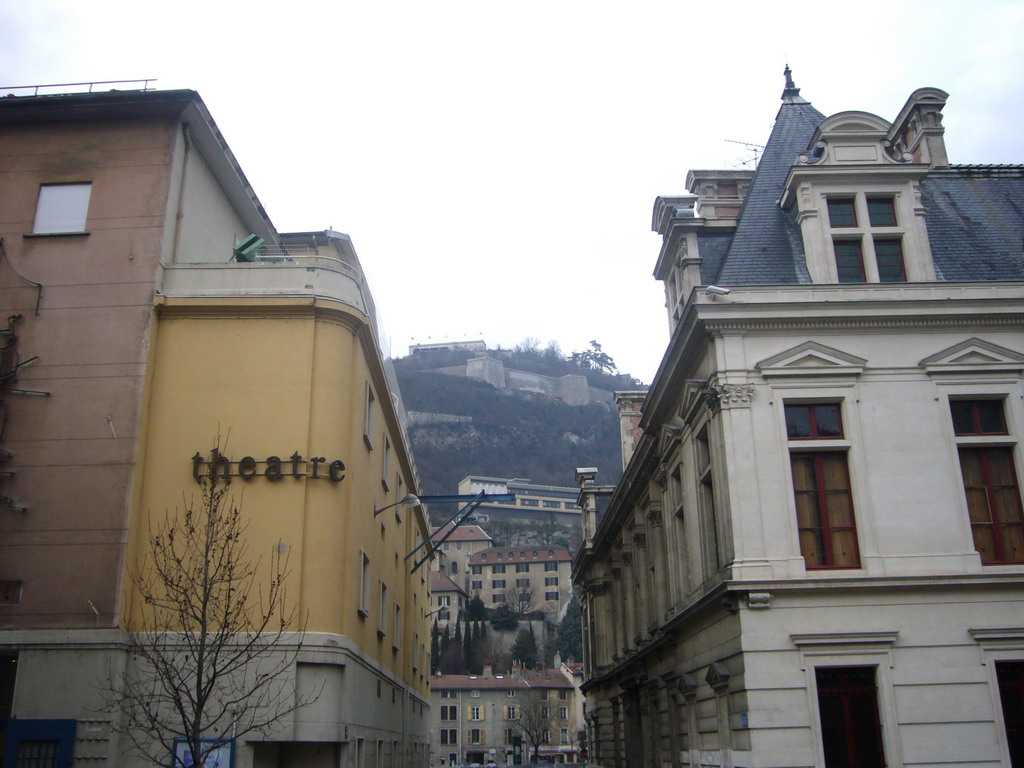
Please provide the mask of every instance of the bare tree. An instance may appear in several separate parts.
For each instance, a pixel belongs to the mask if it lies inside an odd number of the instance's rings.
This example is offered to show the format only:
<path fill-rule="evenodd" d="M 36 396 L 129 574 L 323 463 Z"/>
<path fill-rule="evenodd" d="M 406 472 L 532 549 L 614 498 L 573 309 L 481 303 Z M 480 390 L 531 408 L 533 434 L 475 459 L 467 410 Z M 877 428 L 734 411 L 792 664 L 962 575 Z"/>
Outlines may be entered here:
<path fill-rule="evenodd" d="M 533 749 L 533 759 L 536 760 L 540 744 L 546 743 L 550 733 L 552 719 L 550 714 L 551 708 L 547 699 L 547 690 L 532 688 L 520 699 L 518 727 Z"/>
<path fill-rule="evenodd" d="M 278 719 L 318 698 L 319 693 L 297 694 L 290 690 L 289 671 L 303 643 L 304 631 L 294 609 L 286 608 L 285 582 L 288 575 L 288 559 L 280 543 L 272 552 L 267 580 L 260 580 L 260 558 L 251 558 L 245 536 L 247 526 L 225 480 L 217 478 L 212 461 L 210 474 L 200 477 L 198 497 L 186 497 L 183 511 L 167 512 L 155 529 L 151 524 L 145 558 L 128 571 L 137 598 L 126 622 L 129 663 L 123 679 L 111 682 L 110 702 L 118 729 L 124 732 L 135 749 L 158 765 L 181 768 L 183 761 L 173 753 L 175 738 L 185 742 L 194 766 L 204 766 L 220 741 L 267 732 Z"/>
<path fill-rule="evenodd" d="M 505 591 L 505 602 L 513 613 L 521 617 L 529 613 L 535 609 L 537 605 L 537 598 L 536 591 L 533 587 L 527 586 L 510 586 Z"/>

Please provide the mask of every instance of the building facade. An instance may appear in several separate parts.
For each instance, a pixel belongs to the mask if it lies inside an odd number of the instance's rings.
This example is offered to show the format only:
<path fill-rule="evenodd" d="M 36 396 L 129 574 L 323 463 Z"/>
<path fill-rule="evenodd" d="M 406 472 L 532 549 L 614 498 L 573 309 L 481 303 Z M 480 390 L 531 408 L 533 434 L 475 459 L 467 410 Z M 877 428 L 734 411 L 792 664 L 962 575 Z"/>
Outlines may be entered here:
<path fill-rule="evenodd" d="M 451 531 L 452 524 L 447 524 L 441 532 L 437 527 L 430 529 L 435 541 L 445 540 L 437 548 L 437 555 L 432 564 L 434 569 L 442 571 L 463 588 L 468 588 L 469 560 L 473 555 L 493 546 L 493 540 L 480 526 L 472 524 L 461 525 Z"/>
<path fill-rule="evenodd" d="M 721 216 L 721 199 L 742 193 L 744 182 L 704 171 L 692 194 L 655 201 L 654 228 L 664 239 L 655 274 L 665 285 L 671 341 L 644 405 L 632 457 L 603 517 L 585 511 L 583 549 L 573 566 L 583 603 L 587 707 L 592 763 L 603 768 L 651 766 L 1024 766 L 1021 693 L 1024 686 L 1024 533 L 1019 479 L 1024 471 L 1024 325 L 1024 167 L 950 165 L 940 115 L 948 95 L 936 88 L 917 89 L 893 122 L 862 111 L 825 116 L 801 97 L 788 72 L 782 107 L 737 215 Z M 581 487 L 583 509 L 595 509 L 587 486 Z"/>
<path fill-rule="evenodd" d="M 316 700 L 234 745 L 237 768 L 299 764 L 309 766 L 426 765 L 429 741 L 427 571 L 409 574 L 401 558 L 428 534 L 422 509 L 377 510 L 416 490 L 416 477 L 369 292 L 350 239 L 336 231 L 278 234 L 200 98 L 193 91 L 124 91 L 0 99 L 0 295 L 8 326 L 5 333 L 0 531 L 0 647 L 6 764 L 19 765 L 43 742 L 53 746 L 50 765 L 142 765 L 116 727 L 122 713 L 105 711 L 104 693 L 136 664 L 125 649 L 125 627 L 145 609 L 128 573 L 149 557 L 148 534 L 198 492 L 196 480 L 212 468 L 229 479 L 247 527 L 246 544 L 266 575 L 272 552 L 288 559 L 287 606 L 305 619 L 305 637 L 281 675 L 281 695 Z"/>
<path fill-rule="evenodd" d="M 485 523 L 493 519 L 525 522 L 537 525 L 557 525 L 578 528 L 580 521 L 580 510 L 576 504 L 577 488 L 536 484 L 527 479 L 478 476 L 468 476 L 459 483 L 458 490 L 459 494 L 477 494 L 482 491 L 492 494 L 515 494 L 515 501 L 481 504 L 474 513 L 475 517 Z"/>
<path fill-rule="evenodd" d="M 460 618 L 464 620 L 468 602 L 468 597 L 466 591 L 441 571 L 430 570 L 430 596 L 434 620 L 441 631 L 450 625 L 454 625 Z"/>
<path fill-rule="evenodd" d="M 495 608 L 501 605 L 508 605 L 518 614 L 540 609 L 558 620 L 564 613 L 572 594 L 571 557 L 567 549 L 559 547 L 529 546 L 525 547 L 494 547 L 475 554 L 469 559 L 469 594 L 473 597 L 479 596 L 487 608 Z"/>
<path fill-rule="evenodd" d="M 432 764 L 436 766 L 485 765 L 491 760 L 499 765 L 514 765 L 517 736 L 521 747 L 521 764 L 530 764 L 531 758 L 557 764 L 577 762 L 581 746 L 579 738 L 584 723 L 577 718 L 580 707 L 578 689 L 563 669 L 527 670 L 517 667 L 509 674 L 493 674 L 488 666 L 482 675 L 437 675 L 432 678 L 433 717 L 432 728 Z M 535 756 L 531 745 L 530 732 L 535 733 L 538 744 Z"/>

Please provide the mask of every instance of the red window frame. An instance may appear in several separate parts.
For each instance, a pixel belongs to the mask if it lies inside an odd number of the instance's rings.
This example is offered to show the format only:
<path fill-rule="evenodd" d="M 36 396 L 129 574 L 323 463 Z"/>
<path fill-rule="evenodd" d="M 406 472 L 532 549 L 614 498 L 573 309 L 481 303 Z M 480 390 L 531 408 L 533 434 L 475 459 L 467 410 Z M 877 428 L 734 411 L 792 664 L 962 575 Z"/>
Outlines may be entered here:
<path fill-rule="evenodd" d="M 1012 446 L 961 443 L 958 448 L 962 479 L 974 544 L 984 564 L 991 565 L 1024 563 L 1024 511 Z M 1009 435 L 1003 402 L 997 399 L 950 400 L 951 415 L 955 436 L 960 437 L 988 437 Z"/>
<path fill-rule="evenodd" d="M 950 404 L 954 427 L 954 431 L 957 436 L 974 436 L 1007 435 L 1008 433 L 1003 405 L 1001 400 L 988 399 L 986 400 L 951 400 Z M 997 415 L 999 424 L 995 430 L 985 428 L 985 415 L 990 417 Z M 971 423 L 971 427 L 967 429 L 963 428 L 964 419 L 959 417 L 967 416 Z M 988 412 L 983 415 L 983 410 Z"/>
<path fill-rule="evenodd" d="M 860 563 L 854 509 L 846 452 L 842 450 L 791 451 L 790 459 L 801 553 L 808 569 L 860 568 Z M 784 408 L 788 438 L 791 442 L 844 439 L 844 431 L 840 403 L 810 403 L 806 404 L 786 404 Z M 808 434 L 792 434 L 798 430 L 790 428 L 805 426 Z"/>
<path fill-rule="evenodd" d="M 1016 564 L 1024 562 L 1024 512 L 1013 459 L 1013 451 L 1010 447 L 960 446 L 959 455 L 974 544 L 984 564 Z"/>
<path fill-rule="evenodd" d="M 801 553 L 809 570 L 855 568 L 860 568 L 859 552 L 853 503 L 845 451 L 791 453 L 791 460 Z M 810 472 L 800 470 L 800 464 L 809 465 Z M 802 483 L 800 478 L 812 480 L 809 484 Z"/>
<path fill-rule="evenodd" d="M 825 762 L 825 768 L 884 768 L 885 764 L 881 725 L 879 717 L 875 667 L 820 667 L 815 670 L 819 713 Z"/>

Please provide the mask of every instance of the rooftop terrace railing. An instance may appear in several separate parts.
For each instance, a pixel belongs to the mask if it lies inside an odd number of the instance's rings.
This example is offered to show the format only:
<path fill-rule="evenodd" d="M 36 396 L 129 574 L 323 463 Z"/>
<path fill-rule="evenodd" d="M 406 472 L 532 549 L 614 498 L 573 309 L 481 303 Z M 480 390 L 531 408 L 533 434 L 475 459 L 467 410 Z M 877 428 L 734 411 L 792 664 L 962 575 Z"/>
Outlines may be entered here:
<path fill-rule="evenodd" d="M 150 83 L 156 82 L 155 78 L 148 79 L 101 81 L 16 86 L 0 86 L 0 96 L 24 96 L 55 95 L 69 93 L 92 93 L 97 86 L 135 85 L 138 87 L 124 88 L 110 88 L 102 90 L 121 90 L 144 91 L 155 90 L 155 87 L 150 87 Z M 136 84 L 143 84 L 139 88 Z M 63 89 L 55 91 L 51 89 Z"/>

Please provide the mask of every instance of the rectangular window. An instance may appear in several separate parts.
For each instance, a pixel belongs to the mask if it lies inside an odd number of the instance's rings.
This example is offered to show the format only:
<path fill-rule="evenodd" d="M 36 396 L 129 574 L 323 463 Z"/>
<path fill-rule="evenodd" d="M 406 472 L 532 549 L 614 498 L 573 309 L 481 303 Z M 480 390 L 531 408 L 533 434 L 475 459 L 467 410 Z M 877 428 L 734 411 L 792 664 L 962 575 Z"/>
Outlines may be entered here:
<path fill-rule="evenodd" d="M 471 691 L 470 696 L 472 698 L 479 698 L 480 696 L 480 691 L 478 690 L 475 690 Z"/>
<path fill-rule="evenodd" d="M 545 562 L 544 567 L 545 572 L 557 571 L 558 567 L 558 562 Z"/>
<path fill-rule="evenodd" d="M 900 239 L 888 239 L 874 238 L 874 244 L 876 261 L 880 282 L 884 283 L 891 282 L 907 282 L 903 260 L 901 243 Z"/>
<path fill-rule="evenodd" d="M 483 729 L 470 729 L 469 734 L 469 743 L 476 745 L 483 743 Z"/>
<path fill-rule="evenodd" d="M 1008 433 L 1001 400 L 954 400 L 950 402 L 955 434 L 959 436 L 975 436 L 1004 435 Z"/>
<path fill-rule="evenodd" d="M 475 590 L 479 590 L 483 588 L 483 580 L 475 580 L 471 582 L 471 589 Z"/>
<path fill-rule="evenodd" d="M 440 698 L 456 698 L 456 692 L 452 690 L 442 690 L 440 694 Z"/>
<path fill-rule="evenodd" d="M 997 661 L 995 667 L 1011 764 L 1015 768 L 1024 767 L 1024 661 Z"/>
<path fill-rule="evenodd" d="M 513 705 L 506 705 L 505 719 L 510 720 L 514 720 L 518 719 L 518 710 L 517 706 L 513 704 Z"/>
<path fill-rule="evenodd" d="M 568 718 L 568 708 L 564 706 L 560 706 L 558 712 L 559 712 L 558 717 L 559 719 L 564 720 Z"/>
<path fill-rule="evenodd" d="M 482 710 L 481 706 L 477 705 L 470 706 L 469 720 L 478 721 L 482 719 Z"/>
<path fill-rule="evenodd" d="M 500 564 L 498 565 L 494 565 L 493 568 L 492 573 L 497 574 L 505 574 L 505 564 Z"/>
<path fill-rule="evenodd" d="M 443 705 L 440 707 L 441 713 L 441 720 L 446 721 L 453 721 L 457 719 L 457 705 Z"/>
<path fill-rule="evenodd" d="M 378 628 L 378 634 L 382 636 L 386 635 L 387 629 L 387 607 L 388 603 L 387 594 L 388 591 L 385 583 L 381 580 L 380 585 L 379 619 Z"/>
<path fill-rule="evenodd" d="M 393 622 L 393 634 L 392 643 L 393 647 L 397 649 L 399 647 L 401 635 L 401 608 L 397 601 L 394 605 Z"/>
<path fill-rule="evenodd" d="M 785 415 L 787 431 L 787 435 L 790 440 L 805 439 L 830 439 L 843 437 L 843 431 L 839 403 L 829 404 L 791 405 L 785 406 Z"/>
<path fill-rule="evenodd" d="M 541 717 L 544 719 L 550 719 L 550 710 L 548 706 L 541 706 Z"/>
<path fill-rule="evenodd" d="M 558 692 L 558 698 L 560 701 L 564 701 L 568 700 L 568 691 L 562 690 Z"/>
<path fill-rule="evenodd" d="M 838 283 L 862 283 L 866 281 L 860 240 L 835 240 L 833 244 L 835 253 Z"/>
<path fill-rule="evenodd" d="M 576 504 L 575 502 L 564 502 L 563 505 L 565 509 L 571 509 L 569 510 L 575 509 L 577 505 Z"/>
<path fill-rule="evenodd" d="M 376 406 L 376 399 L 371 385 L 368 381 L 366 384 L 366 396 L 364 418 L 364 432 L 363 436 L 365 445 L 369 451 L 373 449 L 373 436 L 375 429 L 376 416 L 375 412 Z"/>
<path fill-rule="evenodd" d="M 801 551 L 808 568 L 853 568 L 860 566 L 846 453 L 839 452 L 791 453 L 791 460 Z"/>
<path fill-rule="evenodd" d="M 1013 448 L 1005 445 L 988 445 L 962 441 L 958 448 L 961 471 L 974 543 L 984 564 L 1007 564 L 1024 562 L 1024 510 L 1014 463 Z M 1002 400 L 953 400 L 950 404 L 956 438 L 972 438 L 1008 435 Z"/>
<path fill-rule="evenodd" d="M 985 564 L 1024 563 L 1024 518 L 1022 514 L 1021 497 L 1014 466 L 1012 449 L 1007 447 L 974 447 L 960 446 L 959 453 L 962 475 L 975 546 Z"/>
<path fill-rule="evenodd" d="M 516 563 L 516 572 L 519 573 L 529 572 L 529 563 Z"/>
<path fill-rule="evenodd" d="M 553 577 L 545 577 L 545 586 L 558 586 L 559 581 L 557 576 Z"/>
<path fill-rule="evenodd" d="M 565 745 L 569 743 L 568 732 L 568 728 L 560 728 L 560 744 Z"/>
<path fill-rule="evenodd" d="M 824 450 L 812 452 L 792 452 L 790 456 L 801 550 L 808 568 L 859 568 L 859 555 L 846 451 Z M 844 437 L 839 403 L 786 405 L 784 410 L 788 437 L 791 441 L 840 439 Z"/>
<path fill-rule="evenodd" d="M 894 201 L 892 197 L 867 197 L 867 204 L 870 227 L 892 227 L 897 225 Z"/>
<path fill-rule="evenodd" d="M 482 566 L 478 565 L 472 565 L 471 568 L 471 573 L 474 575 L 478 575 L 482 574 Z"/>
<path fill-rule="evenodd" d="M 704 573 L 707 577 L 718 571 L 721 566 L 718 539 L 717 513 L 715 499 L 713 462 L 708 431 L 706 425 L 698 434 L 694 442 L 698 487 L 698 497 L 701 520 L 701 537 Z"/>
<path fill-rule="evenodd" d="M 382 458 L 382 466 L 381 483 L 385 492 L 390 490 L 389 484 L 391 457 L 391 446 L 389 438 L 385 434 L 383 442 L 384 448 Z"/>
<path fill-rule="evenodd" d="M 463 543 L 460 541 L 461 542 L 456 542 L 456 549 L 457 551 L 461 551 L 463 547 Z"/>
<path fill-rule="evenodd" d="M 521 578 L 516 580 L 516 587 L 530 587 L 530 578 Z"/>
<path fill-rule="evenodd" d="M 449 607 L 451 604 L 451 595 L 442 595 L 438 597 L 438 605 L 440 606 Z"/>
<path fill-rule="evenodd" d="M 360 599 L 358 609 L 358 613 L 364 618 L 368 616 L 369 610 L 370 588 L 370 561 L 368 556 L 365 552 L 361 552 L 361 576 Z"/>
<path fill-rule="evenodd" d="M 505 595 L 501 593 L 497 593 L 492 596 L 492 603 L 505 603 L 506 599 Z"/>
<path fill-rule="evenodd" d="M 16 605 L 20 603 L 22 591 L 23 582 L 18 580 L 5 580 L 0 582 L 0 605 Z"/>
<path fill-rule="evenodd" d="M 68 183 L 66 184 L 43 184 L 40 188 L 33 230 L 33 234 L 63 234 L 84 233 L 86 229 L 87 214 L 91 191 L 91 183 Z"/>
<path fill-rule="evenodd" d="M 522 499 L 521 502 L 522 506 L 535 507 L 539 506 L 539 501 L 535 499 Z"/>
<path fill-rule="evenodd" d="M 492 582 L 492 588 L 497 589 L 504 589 L 506 585 L 505 579 L 494 579 Z"/>
<path fill-rule="evenodd" d="M 515 729 L 510 728 L 505 730 L 505 744 L 510 745 L 512 744 L 516 732 Z"/>
<path fill-rule="evenodd" d="M 818 704 L 826 768 L 880 768 L 885 765 L 875 683 L 875 669 L 871 667 L 838 667 L 834 668 L 817 668 L 816 673 Z"/>
<path fill-rule="evenodd" d="M 453 745 L 458 744 L 457 729 L 441 729 L 441 743 L 445 745 Z"/>
<path fill-rule="evenodd" d="M 549 591 L 545 593 L 545 600 L 550 601 L 558 601 L 558 591 Z"/>
<path fill-rule="evenodd" d="M 517 695 L 515 689 L 508 689 L 506 693 L 507 697 L 513 698 Z"/>
<path fill-rule="evenodd" d="M 854 201 L 854 198 L 828 198 L 827 204 L 830 226 L 834 228 L 845 227 L 855 227 L 857 224 Z"/>

